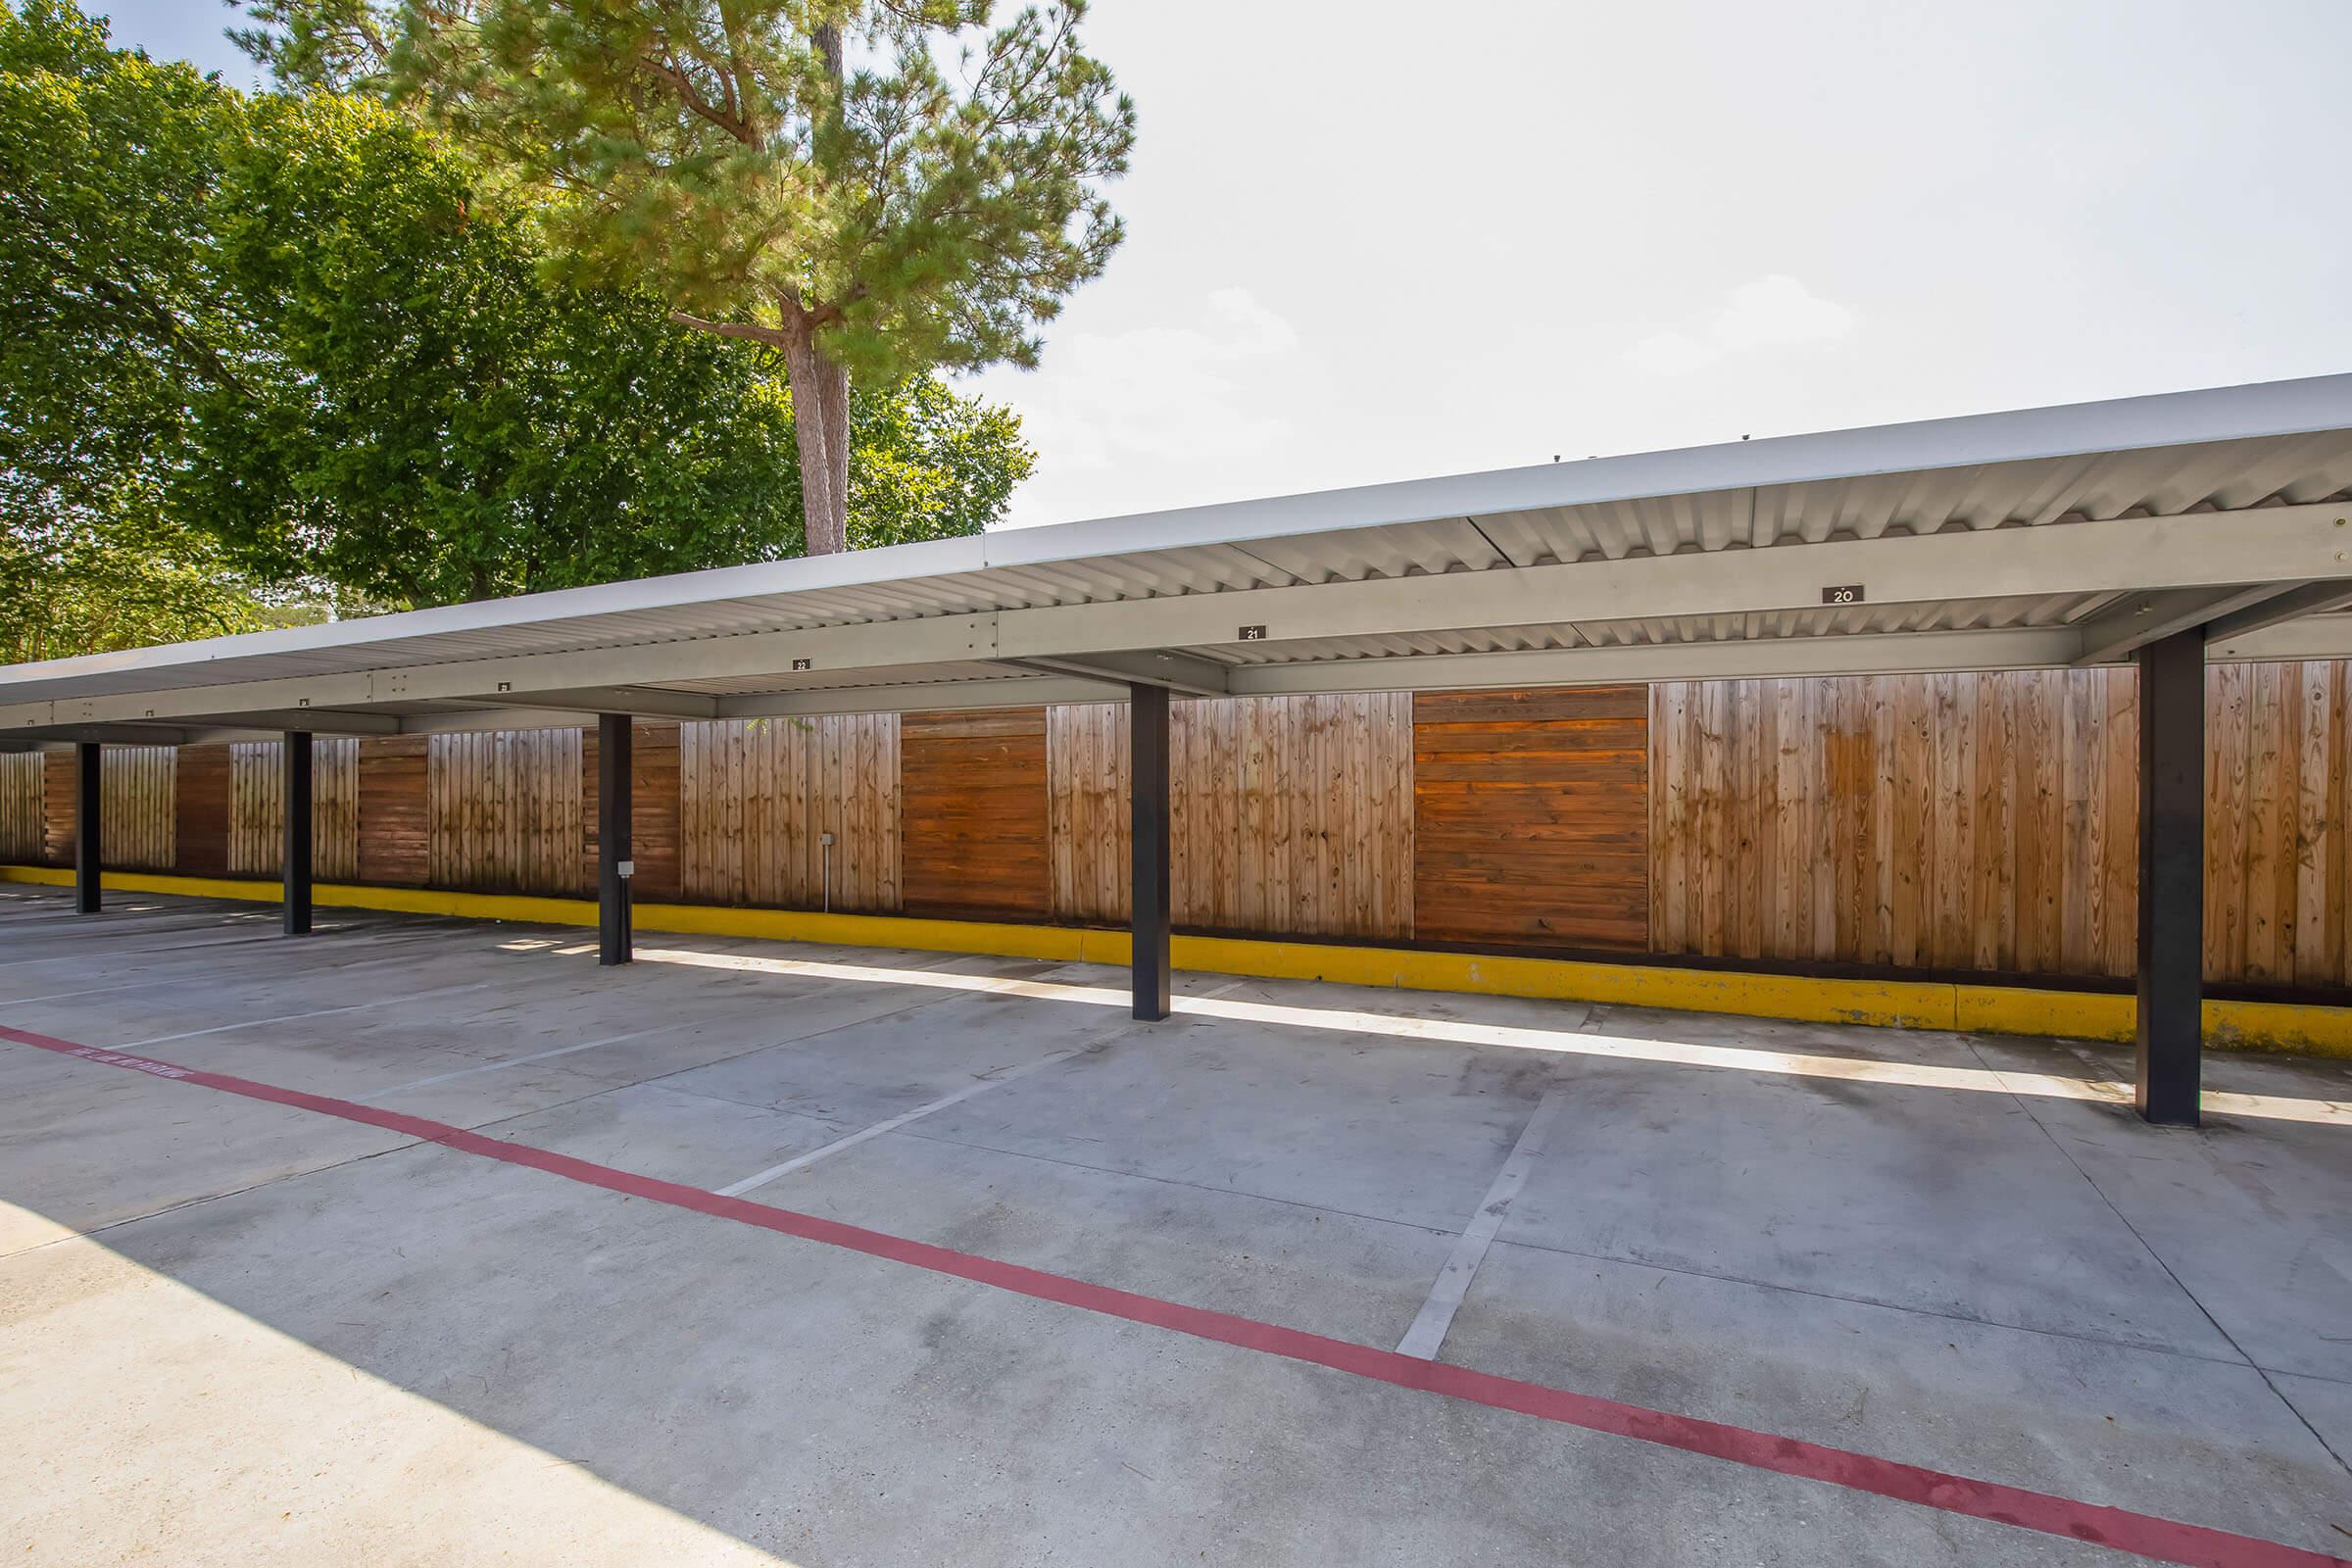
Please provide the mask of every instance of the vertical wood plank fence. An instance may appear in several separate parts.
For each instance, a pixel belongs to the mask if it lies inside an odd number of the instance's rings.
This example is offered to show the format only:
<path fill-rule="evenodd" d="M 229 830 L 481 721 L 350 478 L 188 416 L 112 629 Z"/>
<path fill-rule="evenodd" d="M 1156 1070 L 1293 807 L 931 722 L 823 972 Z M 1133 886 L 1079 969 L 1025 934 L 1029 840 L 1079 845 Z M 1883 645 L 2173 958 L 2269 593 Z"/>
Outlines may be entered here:
<path fill-rule="evenodd" d="M 100 771 L 103 866 L 140 870 L 170 870 L 174 862 L 175 817 L 175 748 L 169 746 L 105 747 Z"/>
<path fill-rule="evenodd" d="M 1191 929 L 1940 970 L 2122 978 L 2133 965 L 2137 828 L 2135 678 L 2129 668 L 1704 682 L 1555 690 L 1226 699 L 1178 704 L 1172 715 L 1174 919 Z M 1124 921 L 1128 871 L 1127 719 L 1124 704 L 995 711 L 638 725 L 635 837 L 639 896 L 813 908 L 825 903 L 828 831 L 834 908 L 1076 922 Z M 2207 977 L 2328 992 L 2352 986 L 2352 663 L 2216 665 L 2208 673 Z M 318 740 L 316 866 L 320 879 L 582 896 L 594 889 L 593 737 L 561 730 Z M 282 815 L 278 742 L 182 748 L 108 747 L 103 767 L 109 866 L 250 877 L 277 875 Z M 72 863 L 74 755 L 65 748 L 0 756 L 0 860 Z"/>
<path fill-rule="evenodd" d="M 429 881 L 432 886 L 547 895 L 576 894 L 587 890 L 581 849 L 585 832 L 581 731 L 572 728 L 434 735 L 425 755 Z"/>
<path fill-rule="evenodd" d="M 1661 683 L 1652 687 L 1652 949 L 1658 953 L 2090 976 L 2132 971 L 2136 891 L 2136 732 L 2131 672 L 2100 670 Z"/>
<path fill-rule="evenodd" d="M 0 754 L 0 861 L 30 864 L 43 859 L 45 835 L 44 756 L 38 752 Z"/>
<path fill-rule="evenodd" d="M 688 722 L 679 730 L 679 822 L 686 898 L 712 902 L 815 908 L 825 906 L 830 861 L 830 907 L 846 911 L 896 911 L 901 906 L 899 725 L 895 714 Z"/>
<path fill-rule="evenodd" d="M 1414 935 L 1413 727 L 1411 698 L 1405 694 L 1209 699 L 1178 705 L 1171 710 L 1170 792 L 1173 921 L 1189 928 L 1395 940 Z M 1051 876 L 1055 919 L 1116 923 L 1127 918 L 1130 854 L 1128 708 L 1123 704 L 1088 704 L 1048 710 Z"/>
<path fill-rule="evenodd" d="M 230 747 L 227 870 L 231 876 L 276 877 L 281 873 L 283 855 L 283 746 L 282 742 L 237 742 Z M 359 873 L 358 741 L 352 738 L 319 736 L 313 740 L 313 875 L 318 881 L 340 882 L 355 880 Z"/>

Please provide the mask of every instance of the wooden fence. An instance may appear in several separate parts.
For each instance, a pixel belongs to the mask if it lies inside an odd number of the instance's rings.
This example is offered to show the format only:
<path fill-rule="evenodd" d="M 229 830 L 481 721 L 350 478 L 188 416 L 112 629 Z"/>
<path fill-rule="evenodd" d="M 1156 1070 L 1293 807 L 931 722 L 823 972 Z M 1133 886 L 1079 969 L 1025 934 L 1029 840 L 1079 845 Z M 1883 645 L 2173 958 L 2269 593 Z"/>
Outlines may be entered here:
<path fill-rule="evenodd" d="M 900 727 L 894 715 L 834 716 L 686 723 L 678 729 L 679 829 L 685 897 L 709 902 L 817 908 L 876 912 L 900 909 Z"/>
<path fill-rule="evenodd" d="M 1669 683 L 1652 686 L 1652 949 L 1660 953 L 2038 973 L 2116 975 L 2132 973 L 2135 925 L 2137 810 L 2134 678 L 2129 670 L 2095 670 Z"/>
<path fill-rule="evenodd" d="M 2101 670 L 1700 682 L 1553 690 L 1210 700 L 1176 705 L 1170 741 L 1175 919 L 1189 929 L 1547 951 L 1634 951 L 1777 962 L 2116 977 L 2132 972 L 2136 916 L 2137 742 L 2132 672 Z M 1126 918 L 1128 864 L 1126 708 L 1104 704 L 995 711 L 637 725 L 633 836 L 640 897 L 1008 919 L 1115 923 Z M 2207 972 L 2211 979 L 2331 992 L 2351 985 L 2352 663 L 2216 665 L 2209 674 Z M 578 895 L 594 889 L 595 736 L 547 731 L 318 741 L 316 855 L 320 879 Z M 281 816 L 277 745 L 108 749 L 105 774 L 108 864 L 258 877 L 276 874 Z M 71 863 L 73 756 L 0 755 L 0 858 Z"/>
<path fill-rule="evenodd" d="M 2207 789 L 2206 964 L 2211 973 L 2259 982 L 2334 987 L 2352 985 L 2352 928 L 2346 920 L 2346 885 L 2352 877 L 2352 835 L 2346 831 L 2347 778 L 2352 772 L 2352 664 L 2315 662 L 2217 665 L 2210 671 Z"/>
<path fill-rule="evenodd" d="M 44 858 L 44 758 L 39 752 L 0 754 L 0 861 L 30 863 Z"/>
<path fill-rule="evenodd" d="M 102 864 L 136 870 L 169 870 L 174 863 L 175 820 L 175 748 L 165 746 L 106 747 L 100 769 L 100 818 L 103 825 Z"/>
<path fill-rule="evenodd" d="M 1647 696 L 1639 685 L 1545 690 L 1420 694 L 1414 700 L 1412 783 L 1417 823 L 1418 934 L 1428 939 L 1488 946 L 1540 946 L 1640 951 L 1649 939 L 1650 875 L 1646 796 L 1649 768 Z"/>
<path fill-rule="evenodd" d="M 241 742 L 229 746 L 227 829 L 225 866 L 228 875 L 273 877 L 281 875 L 284 844 L 283 745 L 278 742 Z M 313 875 L 318 881 L 348 882 L 359 876 L 358 740 L 342 737 L 313 738 Z"/>
<path fill-rule="evenodd" d="M 425 777 L 428 834 L 428 877 L 431 885 L 536 894 L 572 894 L 590 887 L 583 851 L 586 829 L 582 733 L 574 728 L 436 735 L 429 740 Z"/>
<path fill-rule="evenodd" d="M 1208 700 L 1175 706 L 1170 714 L 1170 798 L 1173 920 L 1196 929 L 1397 939 L 1414 935 L 1413 700 L 1405 694 Z M 1047 712 L 1048 837 L 1054 915 L 1068 922 L 1122 921 L 1127 918 L 1130 861 L 1128 709 L 1122 703 L 1054 708 Z"/>

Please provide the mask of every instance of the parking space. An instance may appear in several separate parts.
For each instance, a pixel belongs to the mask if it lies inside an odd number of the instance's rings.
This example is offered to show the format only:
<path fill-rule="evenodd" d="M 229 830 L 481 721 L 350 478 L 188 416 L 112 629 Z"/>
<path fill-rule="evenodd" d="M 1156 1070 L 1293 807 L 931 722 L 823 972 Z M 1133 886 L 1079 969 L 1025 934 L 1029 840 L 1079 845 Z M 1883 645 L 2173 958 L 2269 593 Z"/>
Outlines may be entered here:
<path fill-rule="evenodd" d="M 2342 1063 L 2212 1055 L 2216 1110 L 2200 1132 L 2148 1129 L 2112 1102 L 2126 1064 L 2102 1048 L 1181 974 L 1170 1020 L 1133 1022 L 1122 970 L 994 957 L 642 936 L 638 964 L 604 970 L 578 931 L 324 912 L 313 938 L 280 940 L 267 910 L 136 899 L 77 921 L 55 892 L 0 888 L 0 1464 L 32 1481 L 0 1547 L 13 1561 L 743 1563 L 2087 1563 L 2120 1560 L 2084 1534 L 2181 1561 L 2322 1563 L 2352 1548 L 2352 1070 Z M 76 1046 L 192 1070 L 176 1080 Z"/>

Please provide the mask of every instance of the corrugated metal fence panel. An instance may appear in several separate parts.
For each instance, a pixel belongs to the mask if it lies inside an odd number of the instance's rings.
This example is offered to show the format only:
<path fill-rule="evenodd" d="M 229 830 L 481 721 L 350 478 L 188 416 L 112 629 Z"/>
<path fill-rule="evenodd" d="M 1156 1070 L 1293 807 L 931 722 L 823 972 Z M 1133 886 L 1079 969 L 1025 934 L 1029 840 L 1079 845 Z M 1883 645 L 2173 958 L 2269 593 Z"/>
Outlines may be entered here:
<path fill-rule="evenodd" d="M 277 877 L 282 871 L 283 816 L 283 744 L 275 741 L 234 743 L 230 748 L 227 868 L 231 876 Z M 355 881 L 359 872 L 358 739 L 318 735 L 313 741 L 313 871 L 314 881 Z"/>
<path fill-rule="evenodd" d="M 1178 704 L 1171 711 L 1172 906 L 1175 924 L 1195 929 L 1395 939 L 1413 934 L 1414 850 L 1411 698 L 1404 694 L 1217 699 Z M 1057 919 L 1115 922 L 1127 918 L 1130 851 L 1128 711 L 1122 703 L 1049 709 L 1048 740 L 1053 897 Z"/>
<path fill-rule="evenodd" d="M 45 832 L 44 809 L 44 754 L 33 752 L 0 754 L 0 862 L 34 863 L 42 858 Z"/>
<path fill-rule="evenodd" d="M 486 891 L 569 895 L 582 892 L 585 832 L 581 770 L 582 737 L 577 728 L 434 735 L 427 750 L 428 876 L 432 886 Z"/>
<path fill-rule="evenodd" d="M 688 899 L 806 908 L 827 906 L 839 911 L 895 911 L 901 906 L 900 725 L 895 713 L 684 723 L 678 730 L 678 813 L 682 886 Z"/>
<path fill-rule="evenodd" d="M 2129 974 L 2135 923 L 2136 751 L 2132 677 L 2129 671 L 2084 670 L 1665 683 L 1652 686 L 1652 947 L 1658 953 L 2052 974 Z"/>

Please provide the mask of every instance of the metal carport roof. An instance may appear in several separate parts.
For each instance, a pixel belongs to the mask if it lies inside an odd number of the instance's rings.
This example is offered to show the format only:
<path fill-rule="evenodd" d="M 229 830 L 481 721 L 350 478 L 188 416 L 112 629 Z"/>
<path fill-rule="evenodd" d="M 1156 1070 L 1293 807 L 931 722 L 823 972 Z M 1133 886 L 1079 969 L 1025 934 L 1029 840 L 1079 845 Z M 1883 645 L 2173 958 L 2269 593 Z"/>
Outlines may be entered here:
<path fill-rule="evenodd" d="M 1110 699 L 1136 679 L 1193 694 L 1380 690 L 1705 676 L 2043 666 L 2120 662 L 2152 637 L 2205 623 L 2214 659 L 2352 656 L 2352 381 L 2348 374 L 1543 466 L 1152 514 L 662 577 L 0 669 L 0 738 L 167 740 L 289 727 L 357 733 L 578 722 L 590 710 L 710 717 Z"/>

